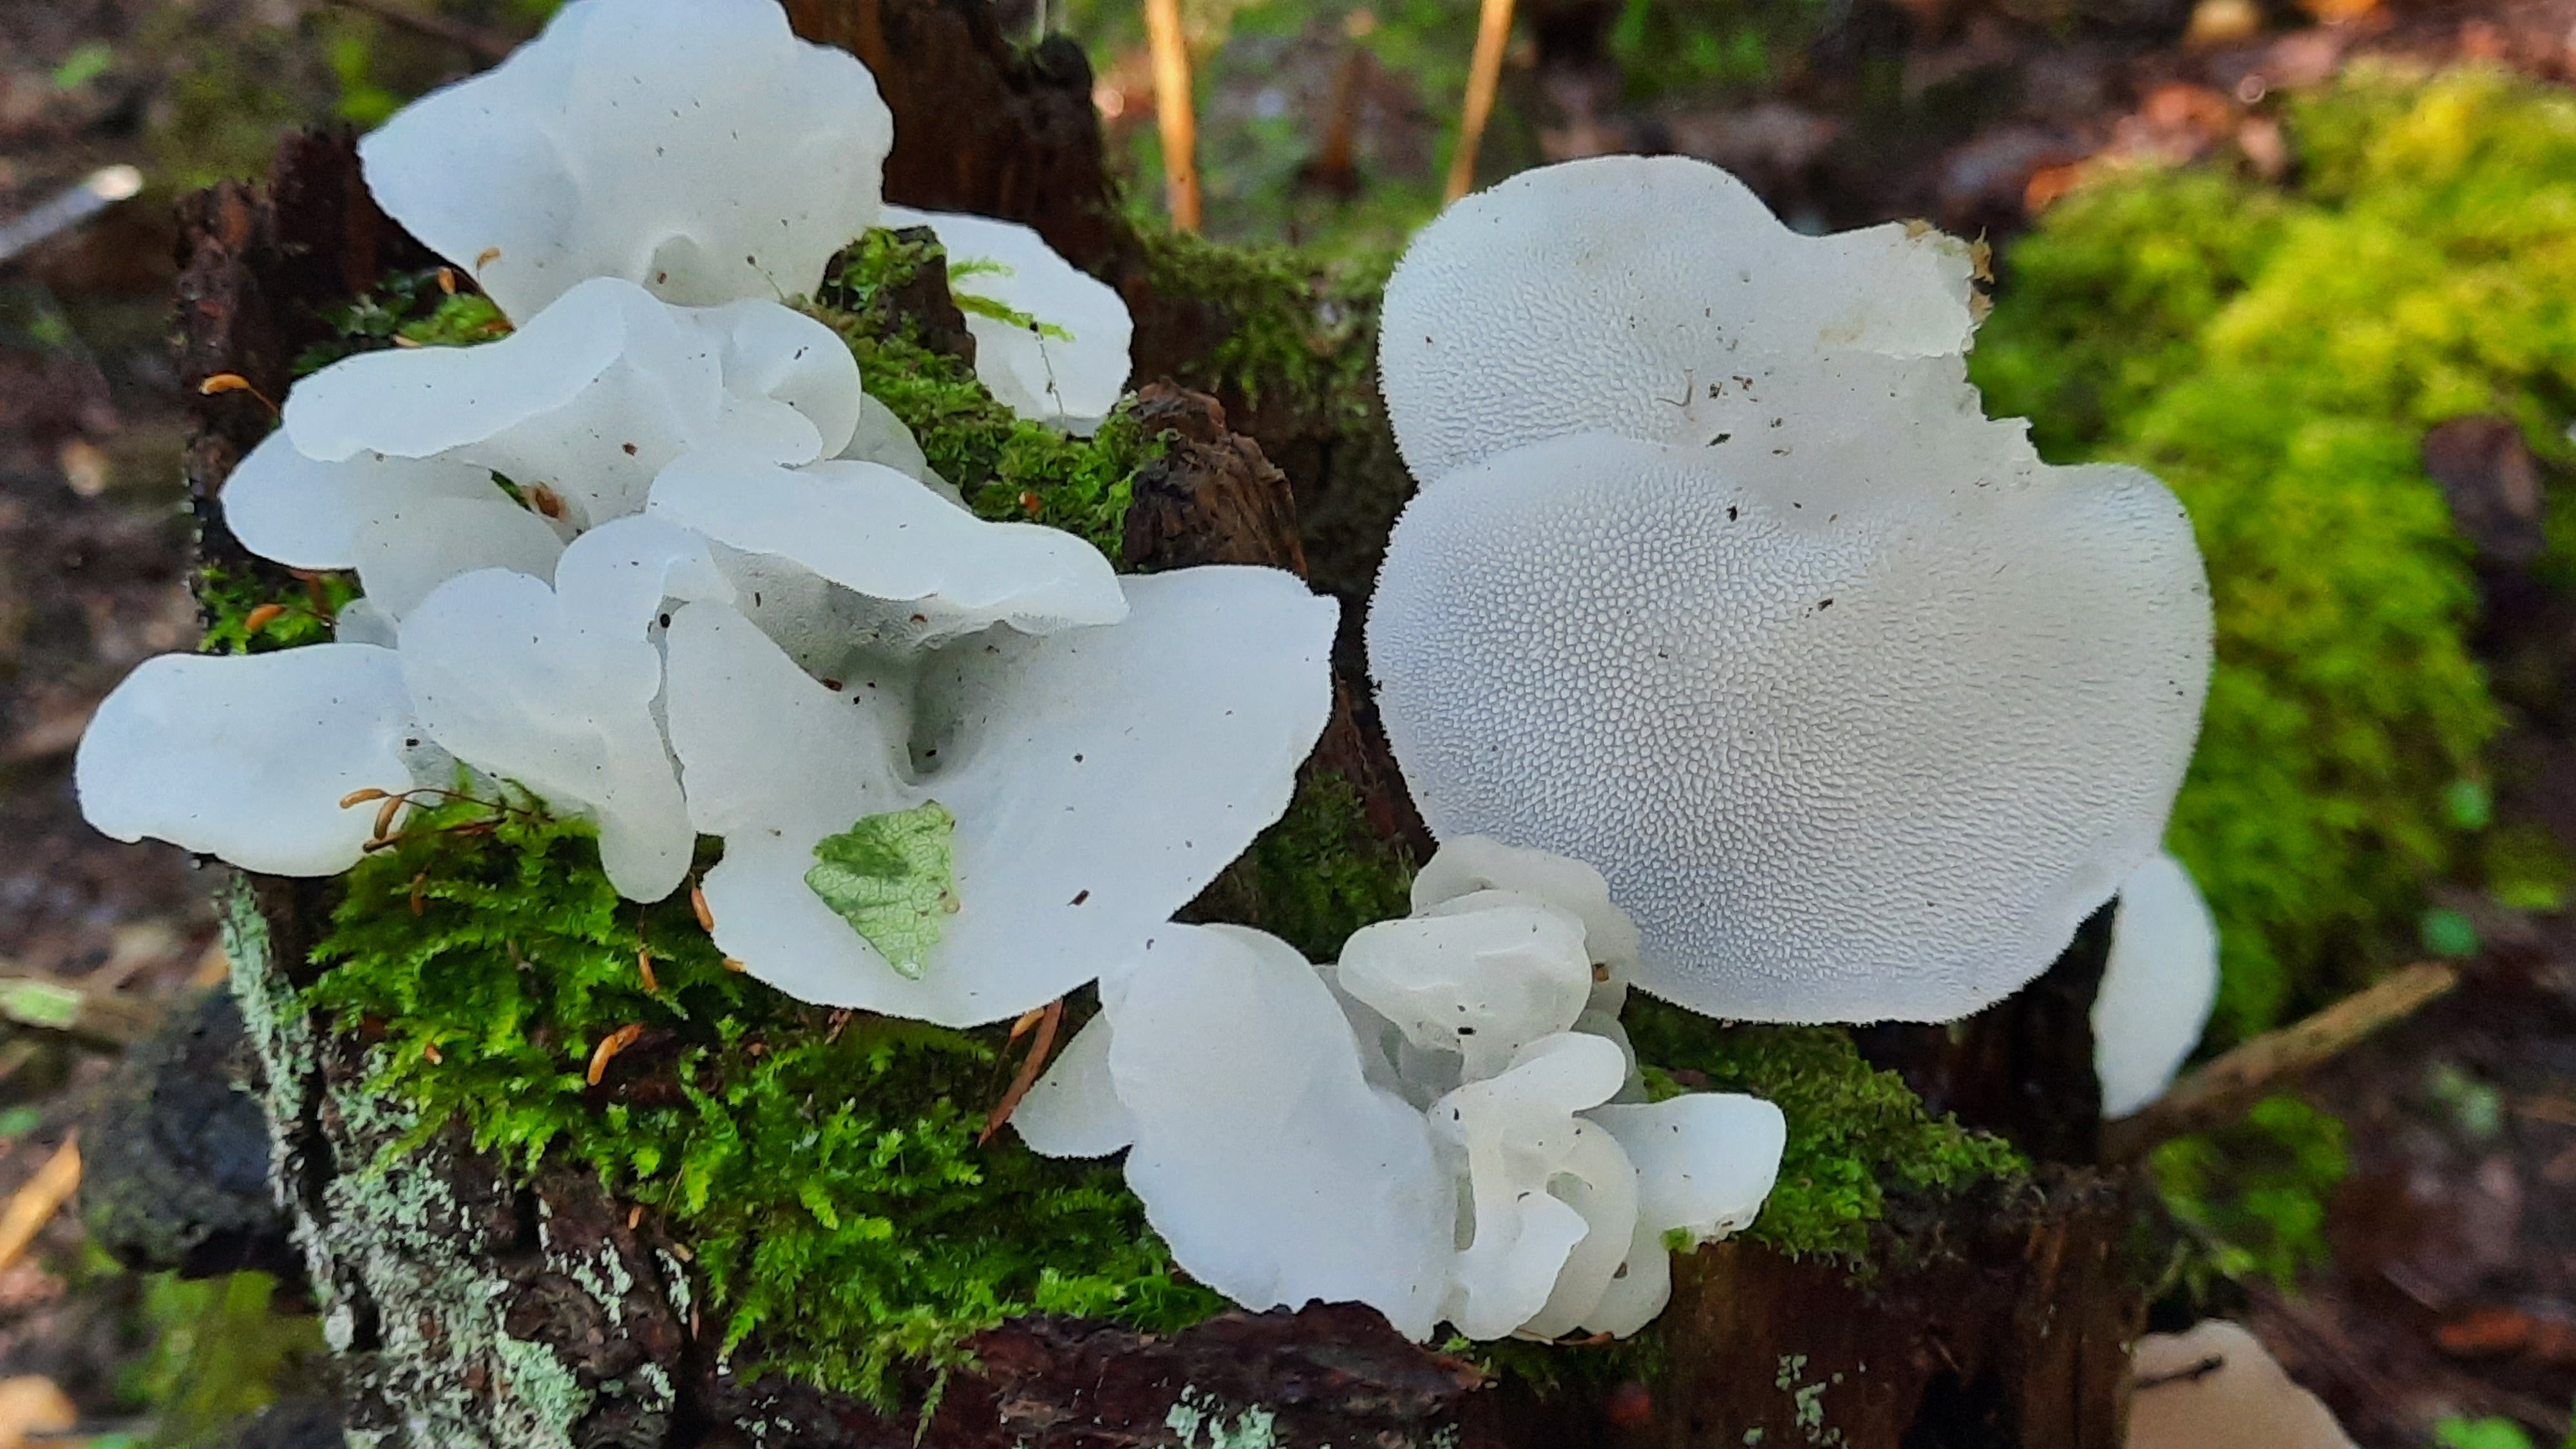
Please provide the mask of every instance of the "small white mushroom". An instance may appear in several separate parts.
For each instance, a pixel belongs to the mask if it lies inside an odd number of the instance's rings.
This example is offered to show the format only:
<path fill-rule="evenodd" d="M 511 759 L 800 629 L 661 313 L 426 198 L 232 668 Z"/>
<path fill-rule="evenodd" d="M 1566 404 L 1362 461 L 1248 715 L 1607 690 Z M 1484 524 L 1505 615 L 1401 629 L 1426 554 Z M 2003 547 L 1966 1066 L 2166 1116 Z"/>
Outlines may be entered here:
<path fill-rule="evenodd" d="M 2185 867 L 2162 851 L 2146 860 L 2123 884 L 2115 912 L 2109 954 L 2091 1014 L 2103 1116 L 2111 1119 L 2135 1113 L 2161 1096 L 2198 1043 L 2215 1002 L 2219 981 L 2217 925 Z"/>
<path fill-rule="evenodd" d="M 1336 977 L 1339 987 L 1397 1026 L 1416 1048 L 1461 1057 L 1464 1081 L 1498 1076 L 1525 1046 L 1570 1029 L 1585 1008 L 1592 983 L 1583 922 L 1568 911 L 1498 892 L 1485 892 L 1464 899 L 1484 907 L 1443 917 L 1386 921 L 1360 929 L 1344 945 Z"/>
<path fill-rule="evenodd" d="M 650 513 L 693 529 L 730 548 L 787 561 L 861 598 L 885 601 L 878 620 L 844 619 L 845 631 L 888 647 L 927 647 L 1003 622 L 1026 634 L 1074 626 L 1115 624 L 1128 612 L 1117 578 L 1099 551 L 1077 535 L 1035 524 L 987 521 L 953 505 L 924 485 L 884 464 L 830 461 L 790 470 L 760 460 L 704 450 L 681 457 L 654 480 Z"/>
<path fill-rule="evenodd" d="M 1119 1097 L 1133 1114 L 1135 1135 L 1125 1171 L 1152 1224 L 1189 1274 L 1249 1308 L 1298 1307 L 1311 1300 L 1368 1302 L 1411 1338 L 1429 1336 L 1449 1255 L 1456 1205 L 1421 1112 L 1363 1080 L 1340 1011 L 1310 964 L 1276 939 L 1222 927 L 1166 926 L 1124 980 L 1107 1058 Z"/>
<path fill-rule="evenodd" d="M 846 52 L 796 39 L 781 8 L 768 0 L 572 0 L 532 42 L 488 72 L 422 97 L 359 144 L 367 184 L 388 215 L 472 275 L 512 319 L 523 322 L 586 278 L 611 276 L 644 285 L 669 301 L 696 306 L 812 293 L 830 256 L 875 223 L 893 123 L 866 67 Z"/>
<path fill-rule="evenodd" d="M 623 895 L 646 902 L 667 896 L 687 873 L 695 839 L 654 706 L 663 689 L 662 656 L 650 637 L 665 597 L 730 599 L 732 587 L 716 572 L 703 540 L 659 520 L 632 517 L 592 530 L 564 551 L 553 582 L 494 568 L 449 579 L 403 618 L 400 639 L 402 680 L 424 729 L 460 760 L 532 791 L 559 809 L 596 817 L 603 868 Z"/>
<path fill-rule="evenodd" d="M 1625 1062 L 1612 1045 L 1594 1036 L 1566 1033 L 1532 1044 L 1500 1075 L 1468 1082 L 1433 1105 L 1428 1114 L 1436 1141 L 1463 1161 L 1472 1212 L 1472 1239 L 1460 1250 L 1443 1316 L 1470 1338 L 1495 1338 L 1514 1333 L 1549 1309 L 1560 1281 L 1586 1247 L 1570 1312 L 1559 1313 L 1567 1327 L 1592 1307 L 1630 1245 L 1635 1211 L 1634 1172 L 1605 1130 L 1581 1121 L 1577 1114 L 1608 1101 L 1624 1080 Z M 1624 1199 L 1578 1205 L 1548 1191 L 1560 1173 L 1580 1177 L 1595 1194 L 1617 1194 L 1624 1175 Z"/>
<path fill-rule="evenodd" d="M 409 760 L 419 734 L 392 650 L 337 642 L 249 656 L 161 655 L 140 665 L 101 703 L 77 749 L 74 778 L 82 812 L 95 829 L 122 841 L 151 837 L 217 855 L 248 870 L 320 876 L 344 870 L 359 860 L 376 816 L 376 807 L 341 808 L 352 792 L 403 792 L 416 784 Z"/>
<path fill-rule="evenodd" d="M 1471 1337 L 1554 1338 L 1573 1331 L 1632 1334 L 1660 1311 L 1669 1293 L 1668 1237 L 1702 1243 L 1746 1225 L 1769 1191 L 1786 1137 L 1779 1111 L 1751 1098 L 1702 1093 L 1650 1106 L 1604 1105 L 1636 1085 L 1634 1060 L 1613 1012 L 1586 1011 L 1590 958 L 1579 917 L 1527 894 L 1482 888 L 1442 899 L 1433 916 L 1380 924 L 1353 935 L 1338 966 L 1317 970 L 1277 939 L 1238 927 L 1166 928 L 1151 948 L 1101 976 L 1101 1008 L 1022 1102 L 1013 1120 L 1032 1149 L 1057 1156 L 1151 1151 L 1155 1168 L 1128 1176 L 1184 1268 L 1255 1308 L 1325 1295 L 1309 1276 L 1264 1277 L 1319 1229 L 1277 1221 L 1269 1198 L 1216 1215 L 1210 1173 L 1273 1184 L 1268 1142 L 1335 1142 L 1333 1179 L 1380 1146 L 1386 1105 L 1403 1106 L 1435 1147 L 1438 1196 L 1464 1210 L 1442 1219 L 1442 1251 L 1402 1255 L 1417 1277 L 1356 1292 L 1417 1339 L 1440 1317 Z M 1576 863 L 1482 843 L 1425 867 L 1435 884 L 1477 884 L 1496 860 L 1513 880 L 1584 884 Z M 1240 963 L 1177 930 L 1260 957 L 1266 985 L 1248 988 Z M 1148 1039 L 1137 1002 L 1147 981 L 1166 1012 Z M 1156 1137 L 1156 1118 L 1195 1124 L 1192 1134 Z M 1388 1228 L 1409 1243 L 1420 1225 L 1399 1210 Z M 1407 1147 L 1398 1183 L 1419 1172 Z M 1303 1204 L 1303 1183 L 1273 1195 Z M 1435 1195 L 1405 1186 L 1408 1205 Z"/>
<path fill-rule="evenodd" d="M 568 529 L 591 526 L 641 510 L 654 475 L 691 448 L 718 448 L 788 465 L 810 462 L 841 451 L 857 428 L 862 393 L 849 349 L 821 323 L 766 301 L 699 310 L 667 306 L 623 280 L 601 279 L 579 285 L 506 338 L 470 347 L 401 349 L 350 356 L 300 382 L 285 402 L 285 430 L 304 456 L 330 463 L 371 455 L 469 464 L 502 474 L 524 490 L 551 489 Z"/>
<path fill-rule="evenodd" d="M 1599 871 L 1583 861 L 1541 850 L 1515 847 L 1486 836 L 1467 835 L 1447 839 L 1417 874 L 1411 887 L 1410 902 L 1415 915 L 1439 915 L 1456 899 L 1491 890 L 1516 891 L 1575 914 L 1583 922 L 1585 945 L 1593 966 L 1594 987 L 1587 1010 L 1617 1014 L 1641 950 L 1638 930 L 1630 916 L 1611 902 L 1608 886 Z"/>
<path fill-rule="evenodd" d="M 932 228 L 948 255 L 948 276 L 976 345 L 976 374 L 996 399 L 1019 415 L 1086 436 L 1094 432 L 1122 393 L 1131 369 L 1132 318 L 1123 299 L 1111 287 L 1075 268 L 1026 225 L 971 214 L 919 211 L 891 205 L 884 210 L 882 226 Z"/>
<path fill-rule="evenodd" d="M 1579 1324 L 1588 1330 L 1626 1337 L 1650 1322 L 1669 1301 L 1671 1238 L 1677 1234 L 1692 1246 L 1721 1239 L 1750 1224 L 1771 1191 L 1785 1145 L 1785 1118 L 1774 1104 L 1738 1094 L 1696 1093 L 1653 1104 L 1601 1106 L 1586 1115 L 1615 1138 L 1635 1165 L 1639 1180 L 1638 1214 L 1630 1253 L 1600 1299 Z"/>

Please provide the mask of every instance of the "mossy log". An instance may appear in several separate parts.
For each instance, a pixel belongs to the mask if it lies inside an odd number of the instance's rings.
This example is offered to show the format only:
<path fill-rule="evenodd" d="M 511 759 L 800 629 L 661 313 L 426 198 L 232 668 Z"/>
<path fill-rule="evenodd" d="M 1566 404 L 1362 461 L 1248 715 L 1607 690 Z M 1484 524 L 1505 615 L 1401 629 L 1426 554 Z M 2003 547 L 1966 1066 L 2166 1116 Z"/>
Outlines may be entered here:
<path fill-rule="evenodd" d="M 2130 1178 L 2067 1166 L 1939 1203 L 1905 1205 L 1874 1227 L 1868 1262 L 1791 1258 L 1751 1242 L 1716 1245 L 1677 1265 L 1674 1303 L 1650 1341 L 1614 1372 L 1502 1373 L 1402 1341 L 1373 1312 L 1348 1306 L 1227 1314 L 1166 1336 L 1059 1317 L 1017 1317 L 969 1341 L 967 1367 L 911 1381 L 911 1412 L 888 1416 L 852 1395 L 736 1369 L 689 1244 L 573 1166 L 518 1172 L 366 1084 L 364 1032 L 334 1034 L 301 996 L 331 893 L 324 883 L 241 878 L 225 896 L 234 984 L 274 1145 L 273 1184 L 343 1373 L 350 1443 L 404 1449 L 814 1449 L 1176 1445 L 1707 1446 L 1808 1444 L 2113 1449 L 2124 1414 L 2126 1346 L 2144 1315 L 2131 1241 L 2137 1206 Z M 1147 388 L 1141 407 L 1167 443 L 1135 483 L 1124 564 L 1146 569 L 1213 561 L 1311 563 L 1323 582 L 1356 591 L 1403 490 L 1369 380 L 1367 326 L 1294 266 L 1153 242 L 1117 218 L 1105 177 L 1081 54 L 1061 44 L 1015 55 L 979 0 L 789 0 L 800 26 L 863 54 L 883 77 L 902 140 L 887 173 L 896 200 L 1020 216 L 1125 291 L 1139 314 L 1139 377 L 1179 380 Z M 272 427 L 298 351 L 324 334 L 319 309 L 361 291 L 388 268 L 432 260 L 372 205 L 344 136 L 290 138 L 266 186 L 224 185 L 187 203 L 179 315 L 185 383 L 232 372 L 252 386 L 195 398 L 187 472 L 210 564 L 257 570 L 224 531 L 215 502 L 231 466 Z M 1387 850 L 1421 850 L 1421 830 L 1370 720 L 1360 674 L 1346 669 L 1339 712 L 1311 769 L 1342 781 Z M 1236 870 L 1198 905 L 1199 914 L 1261 917 L 1261 872 Z M 1245 330 L 1291 318 L 1292 348 L 1245 346 Z"/>

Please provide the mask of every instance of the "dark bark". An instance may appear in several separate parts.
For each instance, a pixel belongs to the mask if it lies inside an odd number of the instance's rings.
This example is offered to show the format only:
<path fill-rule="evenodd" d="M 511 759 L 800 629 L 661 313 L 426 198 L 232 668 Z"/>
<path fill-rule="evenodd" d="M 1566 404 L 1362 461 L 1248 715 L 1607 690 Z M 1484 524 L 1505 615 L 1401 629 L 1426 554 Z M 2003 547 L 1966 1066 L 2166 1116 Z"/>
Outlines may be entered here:
<path fill-rule="evenodd" d="M 2127 1178 L 2052 1172 L 2010 1198 L 1917 1207 L 1882 1229 L 1869 1274 L 1730 1243 L 1677 1264 L 1676 1300 L 1662 1327 L 1665 1370 L 1653 1384 L 1581 1386 L 1542 1399 L 1398 1338 L 1372 1312 L 1347 1306 L 1225 1316 L 1165 1338 L 1053 1318 L 1014 1320 L 973 1342 L 977 1366 L 949 1377 L 928 1423 L 882 1417 L 850 1397 L 732 1372 L 684 1245 L 575 1170 L 515 1175 L 448 1129 L 396 1160 L 384 1153 L 412 1124 L 365 1087 L 354 1042 L 332 1039 L 295 1001 L 327 895 L 319 884 L 252 880 L 233 902 L 236 975 L 276 1149 L 273 1171 L 348 1381 L 350 1427 L 382 1447 L 867 1447 L 1177 1445 L 1192 1414 L 1233 1431 L 1268 1416 L 1277 1445 L 1734 1446 L 1748 1442 L 2102 1449 L 2115 1444 L 2139 1296 L 2126 1254 Z M 1076 56 L 1017 57 L 972 0 L 791 0 L 798 23 L 869 58 L 897 112 L 900 141 L 888 188 L 903 201 L 1020 216 L 1139 300 L 1140 374 L 1202 378 L 1238 304 L 1154 292 L 1142 242 L 1108 211 L 1085 73 Z M 1352 504 L 1348 478 L 1385 479 L 1394 457 L 1370 398 L 1320 400 L 1282 385 L 1251 399 L 1152 388 L 1143 406 L 1173 441 L 1144 479 L 1127 549 L 1137 566 L 1367 559 L 1401 491 Z M 267 190 L 228 185 L 189 203 L 180 311 L 187 382 L 228 371 L 282 399 L 296 352 L 325 333 L 318 310 L 363 288 L 384 268 L 430 260 L 368 202 L 344 137 L 290 140 Z M 211 507 L 232 464 L 273 425 L 266 405 L 246 389 L 198 399 L 187 465 L 212 561 L 249 568 Z M 1421 838 L 1351 670 L 1319 760 L 1351 781 L 1386 839 Z"/>
<path fill-rule="evenodd" d="M 2107 903 L 2083 924 L 2062 956 L 2041 976 L 2012 997 L 1958 1023 L 1931 1026 L 1889 1025 L 1855 1031 L 1860 1050 L 1875 1064 L 1901 1073 L 1934 1113 L 1952 1113 L 1964 1124 L 2002 1135 L 2038 1160 L 2066 1163 L 2094 1162 L 2101 1112 L 2090 1012 L 2107 960 L 2113 907 Z"/>

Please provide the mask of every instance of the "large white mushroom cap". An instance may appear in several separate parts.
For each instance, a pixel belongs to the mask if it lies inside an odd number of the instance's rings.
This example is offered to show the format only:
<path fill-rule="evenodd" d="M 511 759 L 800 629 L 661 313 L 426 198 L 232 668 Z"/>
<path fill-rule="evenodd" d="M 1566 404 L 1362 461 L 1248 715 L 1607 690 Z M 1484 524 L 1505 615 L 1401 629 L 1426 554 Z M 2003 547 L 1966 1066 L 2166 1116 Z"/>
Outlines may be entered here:
<path fill-rule="evenodd" d="M 1132 317 L 1123 299 L 1108 285 L 1076 269 L 1028 226 L 972 214 L 920 211 L 889 205 L 881 220 L 886 227 L 931 227 L 948 255 L 948 277 L 976 346 L 976 374 L 996 399 L 1019 415 L 1086 436 L 1095 431 L 1122 393 L 1131 369 Z"/>
<path fill-rule="evenodd" d="M 621 277 L 673 302 L 700 305 L 811 294 L 829 257 L 875 223 L 893 122 L 866 67 L 848 53 L 798 40 L 773 0 L 573 0 L 530 42 L 493 69 L 415 101 L 359 144 L 365 179 L 381 206 L 414 235 L 468 271 L 512 319 L 524 322 L 577 283 L 592 277 Z"/>
<path fill-rule="evenodd" d="M 1669 1235 L 1704 1243 L 1749 1224 L 1773 1184 L 1786 1134 L 1779 1110 L 1754 1098 L 1702 1093 L 1650 1105 L 1611 1105 L 1633 1071 L 1622 1041 L 1581 1024 L 1592 957 L 1579 916 L 1530 895 L 1487 888 L 1447 899 L 1441 914 L 1382 924 L 1354 936 L 1337 967 L 1315 969 L 1278 939 L 1237 927 L 1170 927 L 1100 982 L 1102 1006 L 1020 1104 L 1012 1124 L 1037 1152 L 1092 1157 L 1129 1149 L 1128 1177 L 1182 1268 L 1252 1308 L 1349 1298 L 1374 1305 L 1417 1340 L 1443 1319 L 1471 1337 L 1554 1338 L 1570 1332 L 1635 1333 L 1669 1297 Z M 1514 851 L 1503 863 L 1520 879 L 1581 882 L 1577 864 Z M 1483 875 L 1472 846 L 1467 859 L 1428 866 L 1454 881 Z"/>
<path fill-rule="evenodd" d="M 1826 237 L 1802 237 L 1777 221 L 1752 191 L 1722 169 L 1684 157 L 1605 156 L 1534 169 L 1459 202 L 1416 237 L 1386 287 L 1380 332 L 1380 372 L 1390 419 L 1409 470 L 1427 488 L 1466 464 L 1545 438 L 1592 432 L 1698 447 L 1725 433 L 1736 452 L 1781 446 L 1772 422 L 1814 408 L 1819 390 L 1852 391 L 1856 403 L 1892 386 L 1920 393 L 1909 411 L 1937 397 L 1965 420 L 2018 438 L 2019 425 L 1985 424 L 1956 364 L 1972 332 L 1969 247 L 1937 231 L 1894 224 Z M 1850 417 L 1813 420 L 1850 427 Z"/>
<path fill-rule="evenodd" d="M 2091 1014 L 2103 1115 L 2108 1119 L 2130 1115 L 2162 1096 L 2200 1039 L 2215 1002 L 2219 983 L 2218 933 L 2214 919 L 2184 865 L 2168 853 L 2158 852 L 2133 872 L 2122 886 L 2113 920 L 2110 951 Z"/>
<path fill-rule="evenodd" d="M 1643 933 L 1638 985 L 1714 1016 L 1781 1021 L 1949 1020 L 1999 999 L 2037 975 L 2157 842 L 2195 739 L 2210 659 L 2210 602 L 2187 516 L 2162 484 L 2133 468 L 2041 466 L 2016 425 L 1985 422 L 1962 376 L 1968 260 L 1956 244 L 1897 228 L 1817 240 L 1791 235 L 1729 178 L 1695 162 L 1609 158 L 1534 171 L 1454 209 L 1422 234 L 1390 289 L 1381 360 L 1398 439 L 1425 484 L 1394 530 L 1366 629 L 1388 735 L 1427 823 L 1443 841 L 1474 834 L 1593 862 Z"/>

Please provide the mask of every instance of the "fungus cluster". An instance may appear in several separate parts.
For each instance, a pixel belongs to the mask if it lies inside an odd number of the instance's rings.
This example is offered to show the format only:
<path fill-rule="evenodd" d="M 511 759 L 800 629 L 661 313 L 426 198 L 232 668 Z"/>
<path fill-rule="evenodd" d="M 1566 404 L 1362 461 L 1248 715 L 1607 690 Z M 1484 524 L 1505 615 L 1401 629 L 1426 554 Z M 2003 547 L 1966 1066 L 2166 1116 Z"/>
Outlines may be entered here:
<path fill-rule="evenodd" d="M 1581 863 L 1472 836 L 1447 843 L 1415 881 L 1412 916 L 1361 928 L 1333 964 L 1318 968 L 1276 937 L 1233 926 L 1171 926 L 1100 982 L 1102 1006 L 1012 1119 L 1030 1145 L 1053 1156 L 1098 1156 L 1125 1149 L 1127 1178 L 1184 1270 L 1251 1308 L 1340 1300 L 1366 1301 L 1417 1340 L 1444 1321 L 1471 1338 L 1637 1332 L 1669 1299 L 1671 1254 L 1726 1235 L 1753 1220 L 1777 1173 L 1786 1127 L 1778 1108 L 1751 1097 L 1704 1092 L 1649 1102 L 1618 1019 L 1638 936 L 1596 872 Z"/>
<path fill-rule="evenodd" d="M 1404 772 L 1444 846 L 1414 881 L 1411 916 L 1364 927 L 1323 967 L 1260 931 L 1170 920 L 1280 813 L 1329 710 L 1336 607 L 1281 570 L 1215 566 L 1124 578 L 1078 536 L 965 510 L 829 328 L 789 306 L 866 227 L 925 224 L 942 238 L 988 390 L 1022 416 L 1076 433 L 1098 425 L 1127 382 L 1130 322 L 1118 298 L 1012 223 L 880 204 L 891 123 L 859 61 L 797 40 L 771 0 L 572 0 L 538 39 L 491 73 L 427 97 L 361 146 L 368 182 L 389 213 L 479 281 L 513 326 L 499 341 L 352 356 L 302 381 L 221 498 L 240 541 L 289 567 L 355 573 L 335 642 L 271 653 L 147 661 L 98 710 L 75 771 L 88 818 L 122 840 L 154 835 L 261 872 L 345 871 L 423 801 L 455 794 L 592 821 L 607 878 L 634 901 L 669 897 L 715 836 L 701 907 L 721 951 L 796 998 L 962 1027 L 1008 1019 L 1098 981 L 1100 1008 L 1016 1109 L 1017 1131 L 1050 1156 L 1125 1155 L 1125 1176 L 1181 1268 L 1248 1307 L 1361 1300 L 1415 1338 L 1633 1334 L 1667 1301 L 1670 1254 L 1749 1223 L 1777 1174 L 1786 1126 L 1770 1103 L 1715 1092 L 1651 1098 L 1618 1019 L 1630 983 L 1718 1016 L 1798 1020 L 1955 1017 L 2034 975 L 2128 878 L 2115 981 L 2189 954 L 2150 856 L 2194 733 L 2208 662 L 2208 603 L 2186 519 L 2162 486 L 2135 470 L 2043 468 L 2013 425 L 1985 421 L 1961 368 L 1970 327 L 1967 249 L 1903 229 L 1796 238 L 1724 173 L 1688 162 L 1609 159 L 1538 171 L 1457 207 L 1421 237 L 1390 285 L 1381 347 L 1390 414 L 1422 490 L 1394 534 L 1367 641 Z M 2180 1057 L 2170 1044 L 2103 1064 L 2120 1100 Z"/>
<path fill-rule="evenodd" d="M 1972 248 L 1918 226 L 1799 237 L 1724 171 L 1680 158 L 1606 157 L 1537 169 L 1460 203 L 1419 235 L 1387 287 L 1379 359 L 1390 419 L 1420 491 L 1394 530 L 1366 628 L 1380 706 L 1409 786 L 1437 836 L 1484 835 L 1593 862 L 1642 932 L 1639 987 L 1714 1016 L 1777 1021 L 1948 1020 L 1997 1000 L 2034 977 L 2157 846 L 2197 730 L 2210 660 L 2209 599 L 2188 517 L 2159 481 L 2129 467 L 2042 465 L 2017 422 L 1986 420 L 1963 367 L 1972 328 Z"/>
<path fill-rule="evenodd" d="M 1214 567 L 1125 580 L 1083 539 L 1033 524 L 985 522 L 955 503 L 894 415 L 866 396 L 849 346 L 781 299 L 812 293 L 833 254 L 888 215 L 878 191 L 892 123 L 862 63 L 797 39 L 768 0 L 578 0 L 497 69 L 422 99 L 360 145 L 367 183 L 387 212 L 482 285 L 514 329 L 482 345 L 362 353 L 305 378 L 221 495 L 227 521 L 247 548 L 298 569 L 354 571 L 363 596 L 336 617 L 337 643 L 238 657 L 164 656 L 141 665 L 100 708 L 76 761 L 83 810 L 110 836 L 163 838 L 255 870 L 313 876 L 346 870 L 414 804 L 458 791 L 593 820 L 608 877 L 630 899 L 657 901 L 683 885 L 702 834 L 725 842 L 702 887 L 718 945 L 753 973 L 804 999 L 962 1025 L 1005 1018 L 1056 998 L 1133 952 L 1279 813 L 1329 707 L 1334 606 L 1279 570 Z M 983 375 L 1022 414 L 1067 427 L 1098 421 L 1125 382 L 1129 323 L 1115 296 L 1006 223 L 936 216 L 1000 323 Z"/>

